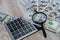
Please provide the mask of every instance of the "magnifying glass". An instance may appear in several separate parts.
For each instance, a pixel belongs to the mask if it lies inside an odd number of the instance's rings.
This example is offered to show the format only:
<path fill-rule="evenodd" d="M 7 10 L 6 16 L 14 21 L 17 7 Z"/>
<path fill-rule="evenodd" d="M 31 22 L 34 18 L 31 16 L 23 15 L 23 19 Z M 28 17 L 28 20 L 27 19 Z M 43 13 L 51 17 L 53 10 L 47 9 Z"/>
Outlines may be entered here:
<path fill-rule="evenodd" d="M 39 30 L 42 30 L 44 36 L 46 39 L 46 33 L 43 25 L 46 21 L 47 19 L 47 15 L 45 13 L 41 12 L 37 12 L 33 14 L 32 18 L 33 22 L 40 25 L 40 27 L 38 27 L 37 25 L 33 25 Z"/>

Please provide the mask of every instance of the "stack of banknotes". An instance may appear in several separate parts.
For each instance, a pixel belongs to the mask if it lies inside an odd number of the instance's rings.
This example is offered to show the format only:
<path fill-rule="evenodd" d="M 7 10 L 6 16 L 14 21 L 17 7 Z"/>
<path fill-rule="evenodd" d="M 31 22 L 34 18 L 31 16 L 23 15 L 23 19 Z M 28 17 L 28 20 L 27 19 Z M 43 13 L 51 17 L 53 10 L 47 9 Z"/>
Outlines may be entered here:
<path fill-rule="evenodd" d="M 30 21 L 29 20 L 33 20 L 31 19 L 33 14 L 34 14 L 34 10 L 36 10 L 40 12 L 44 12 L 47 16 L 47 19 L 44 26 L 46 27 L 44 28 L 50 31 L 55 33 L 59 33 L 60 35 L 60 24 L 59 26 L 60 22 L 60 0 L 19 0 L 20 4 L 26 9 L 26 13 L 24 13 L 24 18 L 25 16 L 26 20 Z M 33 12 L 32 13 L 32 11 L 33 11 Z M 33 21 L 31 21 L 31 22 L 32 22 Z"/>

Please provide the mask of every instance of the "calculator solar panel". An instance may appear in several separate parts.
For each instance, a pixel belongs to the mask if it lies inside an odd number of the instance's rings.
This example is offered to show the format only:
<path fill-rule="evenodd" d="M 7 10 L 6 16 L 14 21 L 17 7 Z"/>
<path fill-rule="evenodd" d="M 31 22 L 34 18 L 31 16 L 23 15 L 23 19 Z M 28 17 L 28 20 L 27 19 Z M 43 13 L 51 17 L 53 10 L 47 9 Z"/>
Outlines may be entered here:
<path fill-rule="evenodd" d="M 18 18 L 14 20 L 7 23 L 7 26 L 11 34 L 15 40 L 19 40 L 22 39 L 27 36 L 37 31 L 37 29 L 30 23 L 21 18 Z"/>

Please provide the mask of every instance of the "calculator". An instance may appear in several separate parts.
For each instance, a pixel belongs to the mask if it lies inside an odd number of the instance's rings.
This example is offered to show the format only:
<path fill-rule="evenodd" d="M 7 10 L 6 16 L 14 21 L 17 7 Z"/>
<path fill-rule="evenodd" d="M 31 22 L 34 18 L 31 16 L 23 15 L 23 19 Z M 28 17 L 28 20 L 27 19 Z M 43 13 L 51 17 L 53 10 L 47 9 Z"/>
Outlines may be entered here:
<path fill-rule="evenodd" d="M 30 35 L 36 32 L 37 32 L 37 30 L 34 25 L 33 25 L 29 22 L 27 21 L 22 17 L 19 18 L 14 16 L 10 16 L 1 12 L 0 13 L 1 16 L 0 17 L 1 17 L 0 22 L 5 25 L 6 28 L 8 32 L 12 39 L 13 40 L 21 40 Z"/>

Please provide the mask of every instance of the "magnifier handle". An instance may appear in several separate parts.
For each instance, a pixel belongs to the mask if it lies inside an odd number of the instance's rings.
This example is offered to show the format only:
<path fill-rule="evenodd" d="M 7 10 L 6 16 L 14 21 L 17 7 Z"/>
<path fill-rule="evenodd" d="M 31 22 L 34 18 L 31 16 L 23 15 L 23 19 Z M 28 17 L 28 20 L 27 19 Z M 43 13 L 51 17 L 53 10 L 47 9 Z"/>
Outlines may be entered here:
<path fill-rule="evenodd" d="M 38 27 L 37 25 L 33 25 L 39 30 L 37 31 L 42 30 L 43 34 L 46 39 L 47 35 L 43 26 L 42 24 L 41 27 Z"/>
<path fill-rule="evenodd" d="M 45 38 L 47 37 L 47 35 L 43 26 L 44 25 L 41 25 L 42 31 Z"/>

